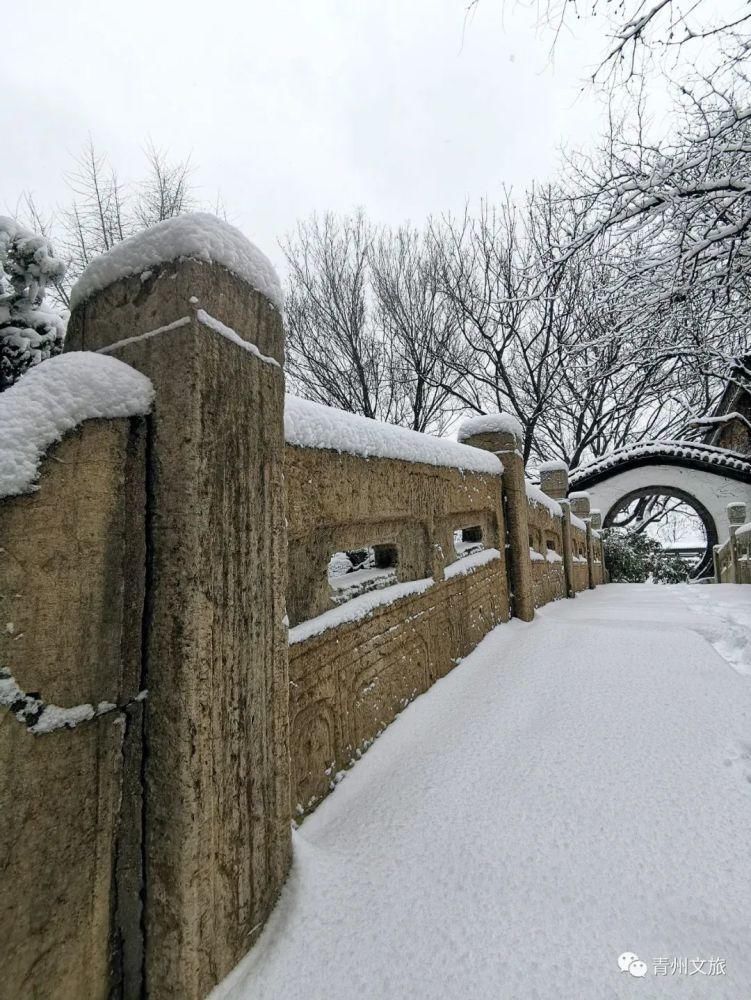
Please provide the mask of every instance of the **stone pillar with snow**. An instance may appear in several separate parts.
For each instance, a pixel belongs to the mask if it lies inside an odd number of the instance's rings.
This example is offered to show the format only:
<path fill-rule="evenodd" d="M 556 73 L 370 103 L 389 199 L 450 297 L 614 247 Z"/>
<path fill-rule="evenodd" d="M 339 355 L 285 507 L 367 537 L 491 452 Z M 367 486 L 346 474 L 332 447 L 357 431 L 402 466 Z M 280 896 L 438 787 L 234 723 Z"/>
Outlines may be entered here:
<path fill-rule="evenodd" d="M 738 529 L 746 522 L 746 504 L 742 502 L 733 502 L 727 505 L 727 512 L 729 532 L 729 539 L 731 566 L 732 582 L 737 583 L 739 579 L 738 562 L 738 554 L 736 536 Z"/>
<path fill-rule="evenodd" d="M 574 515 L 585 521 L 590 515 L 590 494 L 584 490 L 579 492 L 571 492 L 568 497 L 571 505 L 571 510 Z"/>
<path fill-rule="evenodd" d="M 594 542 L 592 530 L 590 503 L 590 495 L 587 491 L 570 492 L 568 499 L 571 505 L 571 513 L 583 520 L 586 525 L 586 543 L 589 589 L 594 589 L 596 585 L 594 563 Z"/>
<path fill-rule="evenodd" d="M 149 377 L 156 393 L 147 446 L 146 604 L 143 627 L 143 683 L 148 690 L 145 748 L 144 886 L 146 958 L 144 992 L 155 998 L 202 999 L 249 949 L 273 906 L 290 864 L 287 641 L 285 611 L 286 559 L 283 471 L 284 448 L 283 309 L 281 286 L 270 262 L 239 231 L 207 213 L 198 213 L 166 221 L 124 242 L 89 266 L 73 289 L 66 351 L 87 350 L 119 358 Z"/>
<path fill-rule="evenodd" d="M 568 597 L 572 598 L 576 596 L 573 568 L 573 554 L 571 532 L 571 503 L 568 498 L 569 471 L 567 463 L 556 460 L 543 463 L 539 466 L 540 486 L 543 492 L 560 503 L 563 515 L 562 520 L 562 539 L 564 570 L 566 591 Z"/>
<path fill-rule="evenodd" d="M 526 621 L 531 621 L 534 616 L 534 593 L 529 545 L 528 508 L 524 464 L 522 452 L 524 436 L 523 429 L 517 419 L 510 414 L 500 413 L 467 418 L 458 428 L 457 438 L 460 442 L 497 454 L 503 465 L 502 485 L 503 509 L 508 545 L 505 556 L 509 565 L 511 589 L 510 600 L 512 615 Z"/>
<path fill-rule="evenodd" d="M 569 474 L 568 465 L 562 461 L 556 460 L 543 463 L 538 468 L 540 479 L 540 488 L 551 498 L 559 501 L 566 498 L 568 494 Z"/>

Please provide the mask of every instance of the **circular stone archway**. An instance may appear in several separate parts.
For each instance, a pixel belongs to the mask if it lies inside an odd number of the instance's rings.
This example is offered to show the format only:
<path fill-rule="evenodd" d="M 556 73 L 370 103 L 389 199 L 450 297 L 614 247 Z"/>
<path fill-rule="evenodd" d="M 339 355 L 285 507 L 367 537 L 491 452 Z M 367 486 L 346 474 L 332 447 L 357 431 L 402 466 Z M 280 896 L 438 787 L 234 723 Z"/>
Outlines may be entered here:
<path fill-rule="evenodd" d="M 718 544 L 718 531 L 714 518 L 706 506 L 688 492 L 675 486 L 654 485 L 636 488 L 625 493 L 611 505 L 605 516 L 603 527 L 611 527 L 619 514 L 636 500 L 656 496 L 663 496 L 676 498 L 694 510 L 703 525 L 706 537 L 705 551 L 690 574 L 693 580 L 712 575 L 713 569 L 713 547 Z"/>

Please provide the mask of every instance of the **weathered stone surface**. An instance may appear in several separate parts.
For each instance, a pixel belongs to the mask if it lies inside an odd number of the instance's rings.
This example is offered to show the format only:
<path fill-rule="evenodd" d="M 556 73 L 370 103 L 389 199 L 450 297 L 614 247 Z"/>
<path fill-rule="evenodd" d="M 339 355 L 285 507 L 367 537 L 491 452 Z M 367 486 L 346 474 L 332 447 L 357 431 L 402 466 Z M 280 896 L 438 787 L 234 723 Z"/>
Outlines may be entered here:
<path fill-rule="evenodd" d="M 553 515 L 545 505 L 530 502 L 528 513 L 529 535 L 529 547 L 545 558 L 531 561 L 531 570 L 533 582 L 534 606 L 538 608 L 550 602 L 567 597 L 563 557 L 563 538 L 562 519 Z M 547 558 L 549 552 L 555 552 L 560 559 L 552 561 Z"/>
<path fill-rule="evenodd" d="M 293 625 L 332 608 L 326 565 L 334 552 L 369 546 L 395 547 L 399 582 L 433 577 L 435 582 L 426 592 L 404 598 L 374 611 L 364 620 L 339 625 L 290 647 L 290 707 L 293 810 L 300 816 L 314 807 L 332 788 L 335 775 L 350 764 L 415 696 L 425 691 L 468 653 L 495 624 L 508 619 L 508 595 L 504 557 L 504 530 L 499 476 L 463 472 L 456 469 L 287 446 L 285 454 L 289 548 L 288 612 Z M 500 549 L 501 557 L 466 574 L 444 579 L 444 568 L 456 560 L 453 532 L 469 528 L 489 548 Z"/>
<path fill-rule="evenodd" d="M 540 469 L 540 487 L 542 491 L 552 498 L 557 500 L 566 499 L 568 492 L 568 486 L 569 474 L 566 468 Z"/>
<path fill-rule="evenodd" d="M 523 620 L 530 621 L 534 616 L 534 589 L 531 565 L 528 548 L 528 502 L 526 492 L 524 462 L 519 450 L 521 443 L 512 431 L 491 431 L 464 437 L 464 444 L 492 452 L 498 456 L 504 466 L 501 485 L 506 526 L 506 536 L 509 578 L 511 582 L 511 614 Z"/>
<path fill-rule="evenodd" d="M 571 510 L 574 515 L 580 518 L 585 519 L 589 517 L 590 513 L 590 498 L 588 494 L 582 493 L 572 493 L 569 497 L 571 505 Z"/>
<path fill-rule="evenodd" d="M 499 622 L 508 620 L 508 601 L 502 564 L 497 559 L 467 574 L 437 583 L 423 594 L 410 596 L 378 609 L 364 620 L 340 625 L 290 647 L 290 708 L 293 811 L 299 817 L 315 808 L 334 786 L 337 774 L 353 763 L 409 702 L 446 674 Z"/>
<path fill-rule="evenodd" d="M 746 522 L 747 514 L 747 508 L 745 503 L 741 502 L 734 502 L 727 505 L 727 512 L 729 525 L 741 526 Z"/>
<path fill-rule="evenodd" d="M 242 338 L 256 345 L 261 353 L 273 357 L 282 365 L 284 357 L 283 334 L 279 313 L 265 297 L 252 289 L 242 280 L 221 266 L 190 259 L 170 262 L 158 267 L 149 267 L 147 279 L 137 274 L 115 283 L 94 295 L 73 311 L 67 330 L 65 350 L 97 350 L 123 340 L 155 330 L 193 314 L 195 308 L 201 308 L 235 331 Z"/>
<path fill-rule="evenodd" d="M 733 532 L 728 544 L 732 544 L 734 551 L 734 559 L 732 559 L 732 570 L 734 574 L 734 579 L 727 582 L 734 582 L 738 584 L 751 584 L 751 533 L 738 534 Z"/>
<path fill-rule="evenodd" d="M 145 672 L 149 693 L 146 726 L 145 854 L 146 989 L 152 998 L 202 999 L 248 950 L 274 904 L 290 862 L 287 647 L 285 626 L 286 552 L 283 473 L 283 376 L 281 366 L 267 362 L 198 321 L 201 308 L 271 358 L 283 359 L 282 316 L 261 296 L 220 267 L 185 260 L 156 269 L 149 279 L 129 278 L 95 295 L 72 314 L 68 347 L 104 347 L 189 317 L 182 326 L 114 347 L 112 353 L 152 378 L 156 393 L 149 445 L 149 586 L 145 624 Z"/>
<path fill-rule="evenodd" d="M 593 531 L 591 534 L 591 545 L 593 581 L 595 586 L 601 585 L 606 582 L 605 575 L 605 566 L 604 553 L 602 539 Z"/>
<path fill-rule="evenodd" d="M 21 691 L 63 708 L 107 702 L 123 706 L 139 693 L 144 560 L 144 438 L 142 421 L 89 421 L 63 439 L 45 459 L 37 492 L 0 501 L 0 666 L 11 673 Z M 0 938 L 3 943 L 2 998 L 33 997 L 43 1000 L 107 997 L 121 966 L 113 873 L 121 842 L 120 809 L 131 805 L 122 778 L 137 766 L 127 751 L 123 759 L 124 715 L 118 710 L 71 728 L 35 735 L 8 709 L 0 708 L 0 871 Z M 140 883 L 140 871 L 131 874 Z"/>
<path fill-rule="evenodd" d="M 562 518 L 561 523 L 564 571 L 566 594 L 567 598 L 573 598 L 576 594 L 574 575 L 572 530 L 570 505 L 567 499 L 561 498 L 559 502 L 562 510 Z"/>
<path fill-rule="evenodd" d="M 329 560 L 336 551 L 347 551 L 366 546 L 391 545 L 398 549 L 397 577 L 401 582 L 429 577 L 442 578 L 443 567 L 455 559 L 453 531 L 480 526 L 485 547 L 503 549 L 499 477 L 443 467 L 376 458 L 364 459 L 354 455 L 286 446 L 285 471 L 289 557 L 287 608 L 291 626 L 314 617 L 332 607 L 326 571 Z"/>
<path fill-rule="evenodd" d="M 573 589 L 577 593 L 589 588 L 589 569 L 586 531 L 572 525 L 571 530 L 572 569 Z"/>

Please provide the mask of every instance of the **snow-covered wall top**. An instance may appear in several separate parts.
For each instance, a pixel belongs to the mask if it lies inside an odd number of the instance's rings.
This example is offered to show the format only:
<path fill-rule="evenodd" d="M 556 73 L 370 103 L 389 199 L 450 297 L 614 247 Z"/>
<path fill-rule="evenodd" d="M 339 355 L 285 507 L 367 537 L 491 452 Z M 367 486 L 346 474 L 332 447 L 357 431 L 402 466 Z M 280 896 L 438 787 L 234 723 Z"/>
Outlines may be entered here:
<path fill-rule="evenodd" d="M 95 259 L 84 271 L 72 289 L 70 304 L 72 310 L 96 292 L 121 279 L 147 270 L 151 267 L 183 258 L 193 259 L 221 265 L 263 294 L 281 311 L 283 307 L 283 294 L 278 275 L 268 258 L 237 229 L 209 213 L 197 212 L 166 220 L 118 244 L 107 253 Z"/>
<path fill-rule="evenodd" d="M 285 400 L 285 435 L 287 443 L 300 447 L 331 450 L 352 454 L 367 458 L 376 457 L 457 468 L 467 471 L 498 475 L 504 471 L 501 462 L 491 453 L 452 441 L 435 437 L 349 413 L 338 409 L 288 395 Z"/>
<path fill-rule="evenodd" d="M 518 419 L 511 414 L 502 412 L 494 414 L 480 415 L 467 418 L 461 422 L 457 431 L 457 441 L 462 442 L 472 436 L 486 433 L 501 432 L 513 434 L 520 443 L 524 441 L 524 430 Z"/>
<path fill-rule="evenodd" d="M 7 497 L 29 492 L 37 479 L 42 458 L 50 446 L 60 440 L 65 433 L 87 419 L 127 417 L 148 412 L 154 399 L 153 386 L 148 378 L 117 359 L 89 352 L 72 352 L 51 358 L 30 369 L 20 380 L 0 395 L 0 426 L 3 432 L 0 438 L 0 496 Z"/>
<path fill-rule="evenodd" d="M 747 522 L 736 529 L 736 537 L 744 537 L 751 534 L 751 522 Z"/>
<path fill-rule="evenodd" d="M 714 467 L 719 473 L 724 469 L 747 474 L 751 480 L 751 460 L 742 454 L 724 449 L 689 441 L 649 441 L 619 449 L 604 457 L 572 472 L 570 480 L 572 486 L 589 480 L 594 477 L 601 477 L 604 472 L 617 471 L 620 466 L 642 459 L 662 459 L 683 460 L 703 465 L 709 468 Z"/>
<path fill-rule="evenodd" d="M 562 517 L 562 509 L 559 503 L 547 495 L 537 486 L 528 480 L 525 481 L 526 489 L 526 494 L 529 501 L 540 506 L 545 506 L 554 517 Z"/>

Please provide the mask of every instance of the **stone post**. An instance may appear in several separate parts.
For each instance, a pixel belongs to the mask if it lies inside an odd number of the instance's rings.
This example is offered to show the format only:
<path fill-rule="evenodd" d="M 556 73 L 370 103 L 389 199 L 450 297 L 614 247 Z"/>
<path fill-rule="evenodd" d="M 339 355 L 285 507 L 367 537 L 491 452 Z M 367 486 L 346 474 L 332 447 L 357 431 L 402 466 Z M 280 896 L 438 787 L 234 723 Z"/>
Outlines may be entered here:
<path fill-rule="evenodd" d="M 590 509 L 589 521 L 593 533 L 601 531 L 602 525 L 601 511 L 598 509 Z M 599 580 L 595 579 L 595 583 L 605 583 L 604 558 L 602 548 L 602 541 L 600 537 L 596 543 L 599 550 L 600 560 Z M 593 537 L 593 550 L 595 545 L 595 541 Z M 597 578 L 597 572 L 595 569 L 595 578 Z"/>
<path fill-rule="evenodd" d="M 746 521 L 747 514 L 746 511 L 746 504 L 743 502 L 734 502 L 727 505 L 727 512 L 729 524 L 737 528 L 743 525 Z"/>
<path fill-rule="evenodd" d="M 592 527 L 590 515 L 590 495 L 586 492 L 573 492 L 568 495 L 571 506 L 571 512 L 576 516 L 584 520 L 586 524 L 586 541 L 588 572 L 588 583 L 589 589 L 594 589 L 596 585 L 595 575 Z"/>
<path fill-rule="evenodd" d="M 576 592 L 574 578 L 573 548 L 572 544 L 571 525 L 571 509 L 570 502 L 566 499 L 562 498 L 558 501 L 562 509 L 562 531 L 563 553 L 564 573 L 566 590 L 568 598 L 576 598 Z"/>
<path fill-rule="evenodd" d="M 586 492 L 571 492 L 568 497 L 571 504 L 571 513 L 584 520 L 590 518 L 590 495 Z"/>
<path fill-rule="evenodd" d="M 719 558 L 720 545 L 713 545 L 713 564 L 715 583 L 721 583 L 721 566 Z"/>
<path fill-rule="evenodd" d="M 505 413 L 485 417 L 472 418 L 463 422 L 459 430 L 458 439 L 468 445 L 496 453 L 503 464 L 502 487 L 503 509 L 507 539 L 506 558 L 510 562 L 511 615 L 526 621 L 534 619 L 534 595 L 529 545 L 528 506 L 525 477 L 524 463 L 521 450 L 523 446 L 523 431 L 516 420 Z"/>
<path fill-rule="evenodd" d="M 539 468 L 541 490 L 551 498 L 559 501 L 566 498 L 568 494 L 568 486 L 569 470 L 565 462 L 557 461 L 550 461 L 542 464 Z"/>
<path fill-rule="evenodd" d="M 146 701 L 144 842 L 145 976 L 141 996 L 201 1000 L 249 949 L 272 908 L 290 864 L 287 641 L 285 615 L 286 555 L 283 472 L 283 332 L 280 288 L 270 263 L 236 229 L 202 213 L 170 220 L 124 243 L 93 263 L 74 290 L 66 348 L 109 352 L 149 376 L 157 392 L 147 447 L 147 577 L 142 656 Z"/>
<path fill-rule="evenodd" d="M 729 525 L 729 540 L 731 564 L 731 583 L 739 583 L 739 575 L 738 556 L 736 534 L 739 527 L 745 523 L 746 519 L 746 505 L 742 502 L 734 502 L 727 505 L 727 513 Z"/>

